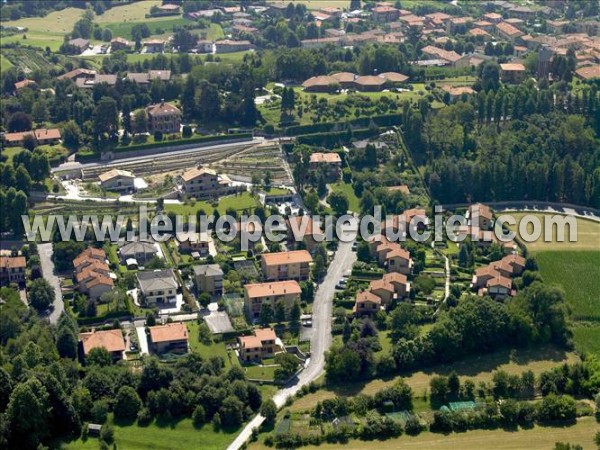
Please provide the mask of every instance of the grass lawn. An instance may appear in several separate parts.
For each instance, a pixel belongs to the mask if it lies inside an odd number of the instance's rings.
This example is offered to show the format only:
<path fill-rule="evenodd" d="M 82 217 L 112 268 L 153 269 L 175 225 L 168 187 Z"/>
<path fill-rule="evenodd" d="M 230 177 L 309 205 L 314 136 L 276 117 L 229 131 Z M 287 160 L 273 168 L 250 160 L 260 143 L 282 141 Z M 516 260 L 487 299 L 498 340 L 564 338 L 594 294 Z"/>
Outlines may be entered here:
<path fill-rule="evenodd" d="M 250 379 L 255 379 L 260 380 L 271 381 L 274 379 L 274 375 L 276 367 L 272 366 L 265 367 L 257 366 L 245 366 L 246 373 L 246 377 Z"/>
<path fill-rule="evenodd" d="M 331 185 L 330 186 L 333 192 L 340 192 L 345 193 L 349 201 L 349 207 L 351 211 L 356 212 L 360 212 L 360 201 L 354 192 L 354 190 L 351 183 L 345 183 L 342 181 Z"/>
<path fill-rule="evenodd" d="M 8 58 L 7 59 L 4 55 L 0 55 L 0 71 L 4 71 L 10 69 L 13 65 Z"/>
<path fill-rule="evenodd" d="M 3 44 L 20 42 L 22 46 L 28 46 L 37 47 L 41 49 L 48 47 L 53 51 L 58 51 L 64 40 L 64 33 L 33 31 L 28 31 L 23 34 L 17 34 L 2 38 Z M 26 35 L 26 39 L 22 38 Z"/>
<path fill-rule="evenodd" d="M 192 351 L 207 359 L 213 356 L 219 356 L 223 358 L 225 362 L 225 368 L 227 369 L 234 365 L 239 365 L 238 359 L 233 352 L 229 354 L 231 358 L 229 358 L 225 343 L 224 342 L 214 343 L 210 345 L 206 345 L 198 340 L 198 323 L 194 321 L 185 323 L 188 329 L 189 337 L 189 344 Z"/>
<path fill-rule="evenodd" d="M 111 8 L 105 11 L 102 15 L 96 16 L 95 21 L 99 24 L 104 24 L 114 22 L 145 21 L 153 19 L 146 19 L 145 15 L 149 13 L 152 6 L 159 6 L 162 2 L 159 0 L 147 0 L 143 2 L 136 2 Z"/>
<path fill-rule="evenodd" d="M 1 154 L 7 156 L 7 162 L 12 162 L 12 158 L 20 152 L 26 150 L 22 147 L 17 147 L 19 146 L 15 147 L 7 147 L 3 149 L 2 148 Z"/>
<path fill-rule="evenodd" d="M 171 16 L 167 16 L 161 17 L 143 19 L 140 21 L 118 21 L 110 23 L 105 23 L 100 26 L 111 29 L 113 36 L 119 36 L 128 39 L 132 39 L 131 31 L 134 26 L 144 23 L 148 26 L 151 35 L 158 35 L 167 32 L 172 33 L 173 27 L 192 23 L 192 21 L 181 17 Z M 132 5 L 142 4 L 146 4 L 146 2 L 140 2 Z M 125 8 L 124 7 L 118 7 L 115 9 Z"/>
<path fill-rule="evenodd" d="M 513 351 L 505 350 L 486 355 L 474 356 L 450 365 L 440 365 L 404 376 L 404 381 L 412 388 L 414 396 L 421 396 L 429 387 L 430 379 L 436 375 L 447 375 L 454 369 L 461 378 L 465 377 L 471 379 L 476 383 L 480 381 L 491 381 L 493 372 L 501 369 L 512 374 L 520 374 L 524 371 L 531 370 L 536 374 L 540 373 L 565 362 L 572 363 L 578 361 L 578 357 L 573 353 L 568 353 L 551 346 L 542 347 Z M 320 401 L 337 396 L 355 396 L 359 394 L 373 395 L 379 391 L 394 384 L 398 378 L 385 379 L 378 379 L 367 382 L 346 383 L 342 386 L 328 387 L 307 395 L 295 401 L 289 409 L 293 412 L 305 411 L 314 407 Z"/>
<path fill-rule="evenodd" d="M 200 429 L 196 429 L 193 425 L 191 419 L 184 419 L 177 422 L 161 423 L 154 422 L 148 426 L 142 427 L 136 425 L 124 426 L 114 424 L 115 448 L 136 450 L 149 449 L 163 450 L 182 449 L 222 450 L 228 446 L 236 437 L 238 430 L 227 432 L 223 431 L 215 432 L 210 424 L 206 424 Z M 80 439 L 67 444 L 61 448 L 69 450 L 97 449 L 99 445 L 98 438 L 88 438 L 85 442 Z"/>
<path fill-rule="evenodd" d="M 228 63 L 242 63 L 243 59 L 246 54 L 250 53 L 250 51 L 239 51 L 241 52 L 224 53 L 212 55 L 214 61 L 218 60 L 219 62 Z M 203 61 L 207 61 L 207 56 L 205 56 Z"/>
<path fill-rule="evenodd" d="M 17 20 L 3 22 L 3 25 L 9 27 L 23 27 L 28 29 L 27 33 L 29 38 L 30 32 L 36 32 L 54 34 L 66 34 L 72 31 L 75 23 L 81 18 L 84 10 L 76 8 L 66 8 L 59 11 L 55 11 L 43 17 L 36 17 L 24 18 Z M 3 42 L 8 42 L 7 38 L 2 38 Z"/>
<path fill-rule="evenodd" d="M 528 250 L 536 256 L 538 262 L 540 273 L 546 283 L 559 285 L 565 290 L 567 301 L 571 305 L 574 321 L 574 339 L 577 350 L 587 352 L 591 352 L 600 355 L 600 312 L 598 296 L 598 279 L 600 279 L 600 252 L 597 247 L 600 240 L 600 223 L 588 220 L 577 218 L 577 242 L 556 242 L 556 229 L 553 230 L 553 242 L 540 241 L 527 244 Z M 510 213 L 518 220 L 527 213 Z M 533 214 L 541 220 L 549 214 Z"/>
<path fill-rule="evenodd" d="M 258 201 L 248 192 L 244 192 L 240 195 L 222 197 L 219 201 L 217 208 L 220 214 L 224 214 L 228 208 L 233 208 L 239 212 L 243 211 L 245 209 L 252 210 L 258 205 Z M 167 213 L 172 212 L 176 214 L 187 215 L 195 214 L 199 209 L 203 209 L 207 214 L 211 214 L 215 208 L 212 204 L 206 201 L 198 201 L 193 206 L 190 204 L 185 205 L 173 204 L 167 204 L 165 207 Z"/>
<path fill-rule="evenodd" d="M 585 449 L 595 448 L 593 440 L 596 433 L 599 429 L 598 424 L 593 417 L 584 417 L 579 419 L 575 425 L 567 427 L 548 427 L 536 426 L 530 429 L 520 429 L 519 431 L 498 429 L 494 430 L 474 430 L 463 433 L 453 433 L 448 435 L 426 432 L 415 437 L 406 435 L 397 438 L 374 442 L 354 440 L 343 444 L 344 450 L 365 450 L 375 448 L 382 450 L 411 449 L 446 450 L 450 449 L 475 450 L 490 448 L 497 450 L 546 450 L 554 448 L 556 442 L 568 442 L 574 444 L 580 444 Z M 341 449 L 341 445 L 323 443 L 318 447 L 302 447 L 306 449 Z M 251 450 L 267 449 L 261 440 L 248 446 Z"/>

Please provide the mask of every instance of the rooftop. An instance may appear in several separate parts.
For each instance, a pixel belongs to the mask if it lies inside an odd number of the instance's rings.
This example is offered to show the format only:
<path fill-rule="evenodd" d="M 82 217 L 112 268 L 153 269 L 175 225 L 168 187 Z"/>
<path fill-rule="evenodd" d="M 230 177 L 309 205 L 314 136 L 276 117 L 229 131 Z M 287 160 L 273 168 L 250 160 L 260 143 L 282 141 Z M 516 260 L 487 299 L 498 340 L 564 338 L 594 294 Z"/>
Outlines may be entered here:
<path fill-rule="evenodd" d="M 312 258 L 309 252 L 305 250 L 297 250 L 295 251 L 268 253 L 263 254 L 262 258 L 266 266 L 270 266 L 287 264 L 312 263 Z"/>
<path fill-rule="evenodd" d="M 149 327 L 150 338 L 153 343 L 167 342 L 185 340 L 187 341 L 188 337 L 188 333 L 185 324 L 180 322 L 176 323 L 168 323 L 164 325 Z"/>
<path fill-rule="evenodd" d="M 79 337 L 81 342 L 82 342 L 84 354 L 88 355 L 93 348 L 103 348 L 110 352 L 120 352 L 125 351 L 125 341 L 120 329 L 115 329 L 111 330 L 101 330 L 103 331 L 96 330 L 90 332 L 80 333 Z"/>
<path fill-rule="evenodd" d="M 250 298 L 259 298 L 273 296 L 280 296 L 290 294 L 300 294 L 301 290 L 300 285 L 295 281 L 291 280 L 289 281 L 285 281 L 265 283 L 248 284 L 244 286 L 246 294 Z"/>

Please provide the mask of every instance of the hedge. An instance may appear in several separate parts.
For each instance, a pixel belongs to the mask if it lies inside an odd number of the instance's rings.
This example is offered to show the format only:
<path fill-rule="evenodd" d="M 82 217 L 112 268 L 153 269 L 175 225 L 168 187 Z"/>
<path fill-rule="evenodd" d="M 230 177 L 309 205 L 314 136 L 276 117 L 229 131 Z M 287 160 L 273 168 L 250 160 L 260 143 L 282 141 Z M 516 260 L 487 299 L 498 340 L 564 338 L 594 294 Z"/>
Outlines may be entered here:
<path fill-rule="evenodd" d="M 164 140 L 159 142 L 129 145 L 121 147 L 121 146 L 115 148 L 114 151 L 117 152 L 132 151 L 166 147 L 172 146 L 193 144 L 197 143 L 214 142 L 224 141 L 236 139 L 252 138 L 252 133 L 237 133 L 239 134 L 216 135 L 202 136 L 188 139 L 168 140 Z"/>
<path fill-rule="evenodd" d="M 369 128 L 365 129 L 354 130 L 350 135 L 347 131 L 309 134 L 297 136 L 297 143 L 302 144 L 317 146 L 332 147 L 338 144 L 350 142 L 351 139 L 365 139 L 379 134 L 379 129 L 374 129 Z"/>
<path fill-rule="evenodd" d="M 348 122 L 326 122 L 307 125 L 291 126 L 284 129 L 284 136 L 295 136 L 309 134 L 332 132 L 336 126 L 342 130 L 346 129 L 348 123 L 349 124 L 354 127 L 365 128 L 369 127 L 371 121 L 380 127 L 387 127 L 402 124 L 402 114 L 390 114 L 388 115 L 381 115 L 369 117 L 365 117 L 354 119 Z"/>

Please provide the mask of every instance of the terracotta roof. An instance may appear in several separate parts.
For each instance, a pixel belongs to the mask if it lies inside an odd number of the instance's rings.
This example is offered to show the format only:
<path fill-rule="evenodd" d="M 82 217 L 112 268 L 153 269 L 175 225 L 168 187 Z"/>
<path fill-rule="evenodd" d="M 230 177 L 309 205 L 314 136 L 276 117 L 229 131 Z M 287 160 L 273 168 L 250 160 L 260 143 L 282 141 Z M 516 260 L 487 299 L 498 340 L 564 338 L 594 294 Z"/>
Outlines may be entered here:
<path fill-rule="evenodd" d="M 406 260 L 410 260 L 410 252 L 400 246 L 400 244 L 395 243 L 391 243 L 391 251 L 389 251 L 386 255 L 386 259 L 390 259 L 392 258 L 399 257 L 402 259 Z"/>
<path fill-rule="evenodd" d="M 271 296 L 279 296 L 289 294 L 300 294 L 301 290 L 300 286 L 295 280 L 291 280 L 287 281 L 273 282 L 250 284 L 245 285 L 244 288 L 248 298 L 259 298 Z"/>
<path fill-rule="evenodd" d="M 462 56 L 453 51 L 448 51 L 434 46 L 428 45 L 422 49 L 423 54 L 432 55 L 450 62 L 454 62 L 458 61 Z"/>
<path fill-rule="evenodd" d="M 99 249 L 92 247 L 88 247 L 73 260 L 73 264 L 75 268 L 79 267 L 83 263 L 91 259 L 96 260 L 104 261 L 106 258 L 106 254 L 103 249 Z"/>
<path fill-rule="evenodd" d="M 498 286 L 504 287 L 508 289 L 511 289 L 512 285 L 512 283 L 511 279 L 505 277 L 499 274 L 499 275 L 494 278 L 493 278 L 487 282 L 487 287 Z"/>
<path fill-rule="evenodd" d="M 292 228 L 292 221 L 295 222 L 295 229 L 303 236 L 322 236 L 323 234 L 319 227 L 316 227 L 313 218 L 305 215 L 306 216 L 293 216 L 288 219 L 288 227 Z M 307 224 L 302 235 L 303 221 Z"/>
<path fill-rule="evenodd" d="M 276 334 L 273 328 L 259 328 L 254 330 L 254 332 L 255 336 L 263 342 L 266 341 L 275 341 L 277 338 Z"/>
<path fill-rule="evenodd" d="M 166 116 L 175 114 L 180 115 L 181 111 L 173 105 L 169 103 L 160 103 L 147 107 L 147 114 L 154 116 Z"/>
<path fill-rule="evenodd" d="M 390 283 L 384 279 L 380 279 L 378 280 L 374 280 L 370 282 L 369 288 L 371 291 L 380 290 L 385 290 L 393 293 L 394 291 L 394 286 Z"/>
<path fill-rule="evenodd" d="M 60 139 L 61 135 L 60 130 L 56 128 L 52 129 L 42 128 L 44 129 L 38 129 L 34 131 L 35 137 L 38 141 L 49 140 Z"/>
<path fill-rule="evenodd" d="M 360 303 L 369 302 L 380 304 L 381 303 L 381 299 L 376 295 L 370 291 L 366 290 L 364 291 L 357 293 L 356 299 L 356 303 Z"/>
<path fill-rule="evenodd" d="M 356 74 L 348 72 L 337 72 L 339 73 L 334 73 L 329 76 L 334 77 L 337 81 L 342 82 L 353 82 L 357 76 Z"/>
<path fill-rule="evenodd" d="M 517 71 L 521 72 L 526 70 L 524 65 L 519 63 L 502 63 L 504 64 L 500 64 L 501 70 L 504 71 Z"/>
<path fill-rule="evenodd" d="M 361 76 L 356 79 L 355 82 L 357 85 L 368 86 L 380 86 L 384 84 L 385 84 L 386 80 L 385 79 L 378 76 L 368 75 L 366 76 Z"/>
<path fill-rule="evenodd" d="M 302 84 L 304 88 L 308 88 L 318 86 L 325 86 L 336 85 L 340 83 L 335 77 L 331 76 L 315 76 L 317 77 L 312 77 L 306 80 Z"/>
<path fill-rule="evenodd" d="M 576 70 L 576 74 L 581 78 L 586 79 L 584 80 L 589 80 L 597 78 L 600 78 L 600 65 L 592 65 L 594 66 L 583 67 Z"/>
<path fill-rule="evenodd" d="M 253 348 L 251 349 L 257 348 L 261 348 L 262 346 L 262 341 L 257 337 L 253 335 L 249 336 L 239 336 L 238 339 L 241 347 L 246 349 Z"/>
<path fill-rule="evenodd" d="M 328 153 L 321 153 L 317 152 L 310 155 L 310 163 L 341 163 L 341 158 L 339 154 L 334 152 Z"/>
<path fill-rule="evenodd" d="M 212 169 L 204 167 L 196 167 L 185 172 L 182 176 L 183 181 L 189 181 L 196 178 L 206 174 L 213 176 L 217 176 L 217 172 Z"/>
<path fill-rule="evenodd" d="M 487 265 L 479 268 L 475 270 L 475 275 L 477 278 L 486 277 L 492 278 L 500 275 L 496 268 L 491 265 Z"/>
<path fill-rule="evenodd" d="M 24 256 L 18 256 L 14 257 L 6 256 L 0 256 L 0 268 L 7 269 L 22 268 L 26 268 L 26 260 Z"/>
<path fill-rule="evenodd" d="M 129 80 L 139 84 L 145 84 L 149 83 L 149 74 L 147 73 L 128 73 L 126 77 Z"/>
<path fill-rule="evenodd" d="M 152 343 L 156 343 L 165 342 L 185 340 L 187 341 L 188 337 L 188 332 L 186 327 L 184 323 L 178 322 L 180 323 L 168 323 L 164 325 L 149 327 L 150 336 Z"/>
<path fill-rule="evenodd" d="M 469 217 L 473 216 L 474 212 L 478 212 L 479 217 L 482 217 L 487 219 L 490 220 L 493 218 L 493 214 L 492 209 L 488 206 L 484 204 L 480 203 L 476 203 L 478 204 L 470 205 L 469 208 Z"/>
<path fill-rule="evenodd" d="M 99 180 L 102 182 L 104 182 L 116 177 L 122 176 L 123 177 L 127 177 L 134 178 L 133 172 L 117 169 L 113 169 L 111 170 L 103 173 L 98 176 Z"/>
<path fill-rule="evenodd" d="M 66 73 L 58 77 L 58 79 L 71 79 L 76 78 L 82 75 L 89 76 L 89 77 L 94 76 L 96 75 L 96 71 L 92 70 L 84 69 L 79 68 Z"/>
<path fill-rule="evenodd" d="M 262 255 L 262 259 L 267 266 L 290 264 L 305 263 L 312 263 L 312 258 L 309 252 L 305 250 L 297 250 L 295 251 L 267 253 Z"/>
<path fill-rule="evenodd" d="M 378 75 L 388 81 L 393 82 L 397 82 L 402 83 L 406 82 L 409 78 L 408 76 L 395 72 L 385 72 Z"/>
<path fill-rule="evenodd" d="M 391 273 L 386 273 L 383 277 L 383 281 L 390 283 L 395 283 L 402 284 L 406 285 L 408 282 L 406 275 L 396 272 L 389 272 Z"/>
<path fill-rule="evenodd" d="M 95 286 L 99 285 L 114 286 L 114 281 L 109 277 L 100 274 L 96 274 L 96 276 L 86 283 L 86 287 L 89 289 L 93 288 Z"/>
<path fill-rule="evenodd" d="M 120 44 L 122 44 L 126 46 L 130 46 L 131 45 L 129 41 L 124 38 L 120 37 L 115 37 L 117 38 L 112 39 L 110 43 L 114 45 L 115 43 Z"/>
<path fill-rule="evenodd" d="M 469 31 L 468 33 L 473 36 L 490 36 L 490 34 L 486 31 L 480 28 L 474 28 L 470 30 Z"/>
<path fill-rule="evenodd" d="M 501 32 L 506 35 L 510 37 L 515 37 L 522 36 L 524 33 L 509 23 L 505 22 L 501 22 L 496 24 L 496 28 Z"/>
<path fill-rule="evenodd" d="M 20 89 L 27 87 L 31 85 L 36 85 L 37 83 L 33 80 L 25 79 L 21 81 L 15 83 L 15 89 L 19 90 Z"/>
<path fill-rule="evenodd" d="M 88 355 L 93 348 L 104 348 L 109 352 L 121 352 L 125 350 L 125 340 L 120 329 L 112 329 L 114 330 L 91 331 L 93 332 L 80 333 L 79 337 L 83 346 L 84 354 Z"/>

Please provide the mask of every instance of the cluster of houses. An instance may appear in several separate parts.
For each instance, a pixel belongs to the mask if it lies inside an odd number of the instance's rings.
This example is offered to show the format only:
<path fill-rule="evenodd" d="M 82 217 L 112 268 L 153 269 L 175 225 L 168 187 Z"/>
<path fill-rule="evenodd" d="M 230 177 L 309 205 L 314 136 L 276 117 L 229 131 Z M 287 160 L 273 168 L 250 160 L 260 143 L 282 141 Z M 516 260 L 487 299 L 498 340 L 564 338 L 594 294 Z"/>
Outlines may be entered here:
<path fill-rule="evenodd" d="M 74 282 L 77 290 L 88 297 L 93 300 L 97 300 L 105 293 L 113 290 L 115 275 L 110 272 L 106 254 L 104 250 L 92 247 L 88 247 L 72 261 L 74 269 L 73 274 Z"/>
<path fill-rule="evenodd" d="M 514 296 L 515 292 L 512 285 L 512 278 L 520 276 L 525 268 L 525 258 L 516 254 L 512 254 L 506 256 L 499 261 L 493 262 L 486 266 L 477 269 L 472 280 L 472 288 L 477 291 L 479 296 L 487 295 L 495 299 L 501 300 L 505 298 Z"/>
<path fill-rule="evenodd" d="M 388 72 L 377 75 L 371 75 L 361 76 L 348 72 L 339 72 L 326 76 L 316 76 L 308 79 L 302 84 L 306 92 L 333 92 L 342 89 L 355 89 L 361 91 L 380 91 L 384 89 L 400 86 L 408 81 L 408 77 L 402 74 L 394 72 Z"/>

